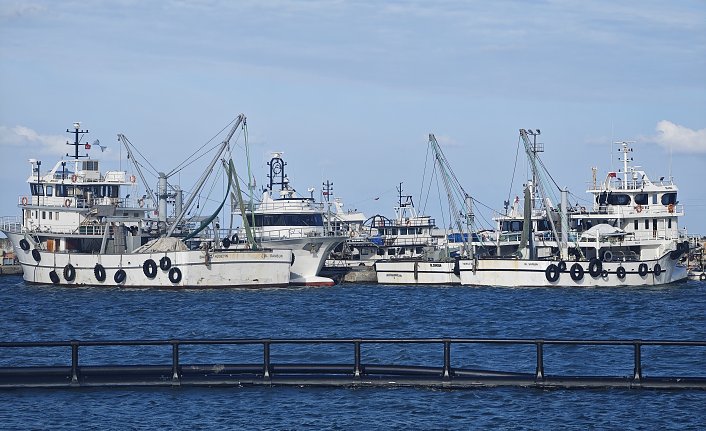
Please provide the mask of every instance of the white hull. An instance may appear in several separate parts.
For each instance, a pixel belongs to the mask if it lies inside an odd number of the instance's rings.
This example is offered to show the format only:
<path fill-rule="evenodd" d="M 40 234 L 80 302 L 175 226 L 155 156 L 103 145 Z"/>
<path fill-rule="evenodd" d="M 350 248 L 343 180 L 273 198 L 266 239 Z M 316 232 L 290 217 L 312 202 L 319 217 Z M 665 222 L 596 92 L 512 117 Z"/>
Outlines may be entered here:
<path fill-rule="evenodd" d="M 455 262 L 436 262 L 404 260 L 399 260 L 395 261 L 378 261 L 375 265 L 376 270 L 377 282 L 381 284 L 401 284 L 405 285 L 426 284 L 441 285 L 460 284 L 460 277 L 454 272 Z"/>
<path fill-rule="evenodd" d="M 308 238 L 292 238 L 279 240 L 265 241 L 260 242 L 263 247 L 277 249 L 290 249 L 295 257 L 290 269 L 290 285 L 315 286 L 333 286 L 335 283 L 332 279 L 318 276 L 323 266 L 326 259 L 332 250 L 346 238 L 341 237 L 312 237 Z"/>
<path fill-rule="evenodd" d="M 551 265 L 558 265 L 558 261 L 505 259 L 459 260 L 460 279 L 462 285 L 486 286 L 523 287 L 551 287 L 555 286 L 580 287 L 617 287 L 661 285 L 684 280 L 688 275 L 685 267 L 677 265 L 677 260 L 671 259 L 668 252 L 661 258 L 656 260 L 637 262 L 603 262 L 601 273 L 597 276 L 592 276 L 589 272 L 590 263 L 586 261 L 573 262 L 567 261 L 565 270 L 559 272 L 556 281 L 548 281 L 552 274 L 547 275 L 547 268 Z M 579 271 L 575 270 L 572 278 L 572 268 L 577 263 L 583 270 L 583 274 L 578 278 Z M 659 264 L 661 271 L 659 275 L 655 272 L 655 264 Z M 625 272 L 623 278 L 618 277 L 622 274 L 621 266 Z M 644 265 L 641 275 L 640 265 Z"/>
<path fill-rule="evenodd" d="M 220 250 L 206 252 L 201 250 L 159 252 L 127 254 L 93 254 L 62 252 L 52 252 L 32 249 L 24 250 L 18 245 L 24 235 L 5 232 L 12 242 L 23 270 L 23 276 L 26 281 L 33 283 L 78 286 L 105 286 L 171 288 L 281 287 L 289 284 L 290 276 L 291 250 L 254 251 Z M 168 269 L 160 269 L 160 259 L 169 258 L 170 264 Z M 155 266 L 148 264 L 144 265 L 151 260 Z"/>

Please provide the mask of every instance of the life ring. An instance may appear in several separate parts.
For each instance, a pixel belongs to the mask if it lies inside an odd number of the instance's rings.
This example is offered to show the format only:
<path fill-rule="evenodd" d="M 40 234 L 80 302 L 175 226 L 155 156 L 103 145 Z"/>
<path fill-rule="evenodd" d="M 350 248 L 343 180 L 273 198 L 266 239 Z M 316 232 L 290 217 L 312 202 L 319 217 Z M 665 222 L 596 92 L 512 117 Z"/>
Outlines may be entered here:
<path fill-rule="evenodd" d="M 25 207 L 28 203 L 28 198 L 25 196 L 23 196 L 21 200 L 22 205 L 25 205 Z"/>
<path fill-rule="evenodd" d="M 171 259 L 167 256 L 163 256 L 160 260 L 159 265 L 161 269 L 165 271 L 170 269 L 172 264 L 171 261 Z"/>
<path fill-rule="evenodd" d="M 612 251 L 608 250 L 606 250 L 603 254 L 603 261 L 606 262 L 611 262 L 613 259 L 613 255 Z"/>
<path fill-rule="evenodd" d="M 69 263 L 64 267 L 63 274 L 65 279 L 70 282 L 74 280 L 76 275 L 76 271 L 73 265 Z"/>
<path fill-rule="evenodd" d="M 571 268 L 570 273 L 572 280 L 577 281 L 581 280 L 582 279 L 584 274 L 584 270 L 580 263 L 574 263 Z"/>
<path fill-rule="evenodd" d="M 135 175 L 131 175 L 129 179 L 131 183 L 135 184 L 134 183 L 136 182 L 136 177 Z"/>
<path fill-rule="evenodd" d="M 123 269 L 119 269 L 115 274 L 114 277 L 114 281 L 118 284 L 119 284 L 123 283 L 126 279 L 126 273 Z"/>
<path fill-rule="evenodd" d="M 230 239 L 227 237 L 222 240 L 222 244 L 225 249 L 228 249 L 230 247 L 231 243 Z"/>
<path fill-rule="evenodd" d="M 673 213 L 675 210 L 675 205 L 673 204 L 669 204 L 668 207 L 668 211 L 669 213 Z"/>
<path fill-rule="evenodd" d="M 566 261 L 560 260 L 557 266 L 559 271 L 561 272 L 565 272 L 567 267 Z"/>
<path fill-rule="evenodd" d="M 78 178 L 76 174 L 74 174 L 71 176 L 71 180 L 73 183 L 77 182 L 77 180 Z"/>
<path fill-rule="evenodd" d="M 173 283 L 178 283 L 180 282 L 182 278 L 182 274 L 179 268 L 175 267 L 174 267 L 169 270 L 168 279 Z"/>
<path fill-rule="evenodd" d="M 643 277 L 647 275 L 648 269 L 648 268 L 647 264 L 643 262 L 643 263 L 640 264 L 638 268 L 638 274 Z"/>
<path fill-rule="evenodd" d="M 551 264 L 545 269 L 545 274 L 547 281 L 552 282 L 552 283 L 557 281 L 558 280 L 560 275 L 560 271 L 556 264 Z"/>
<path fill-rule="evenodd" d="M 20 248 L 25 251 L 28 251 L 30 247 L 30 246 L 29 242 L 25 239 L 24 238 L 19 241 Z"/>
<path fill-rule="evenodd" d="M 40 262 L 41 260 L 41 255 L 39 251 L 36 248 L 32 250 L 32 256 L 36 262 Z"/>
<path fill-rule="evenodd" d="M 147 259 L 143 264 L 143 271 L 145 275 L 146 276 L 151 279 L 155 278 L 157 274 L 157 265 L 153 259 Z"/>
<path fill-rule="evenodd" d="M 660 264 L 658 263 L 657 263 L 654 265 L 653 272 L 656 277 L 659 277 L 663 271 Z"/>
<path fill-rule="evenodd" d="M 97 281 L 101 282 L 105 281 L 106 277 L 106 272 L 104 267 L 99 263 L 95 265 L 94 270 L 94 274 Z"/>
<path fill-rule="evenodd" d="M 617 277 L 621 280 L 623 280 L 626 276 L 626 271 L 624 267 L 620 266 L 621 267 L 618 267 L 616 271 Z"/>
<path fill-rule="evenodd" d="M 53 284 L 58 284 L 60 281 L 59 275 L 57 274 L 55 270 L 51 270 L 49 274 L 50 280 L 51 280 Z"/>
<path fill-rule="evenodd" d="M 639 204 L 635 206 L 635 211 L 638 213 L 642 212 L 642 205 Z"/>
<path fill-rule="evenodd" d="M 699 277 L 699 280 L 702 281 L 706 281 L 706 272 L 702 272 Z"/>
<path fill-rule="evenodd" d="M 590 261 L 588 271 L 591 276 L 595 278 L 601 275 L 603 269 L 602 264 L 602 263 L 599 259 L 593 258 Z"/>
<path fill-rule="evenodd" d="M 72 203 L 71 199 L 69 199 L 67 198 L 64 203 L 65 208 L 66 207 L 70 207 Z"/>

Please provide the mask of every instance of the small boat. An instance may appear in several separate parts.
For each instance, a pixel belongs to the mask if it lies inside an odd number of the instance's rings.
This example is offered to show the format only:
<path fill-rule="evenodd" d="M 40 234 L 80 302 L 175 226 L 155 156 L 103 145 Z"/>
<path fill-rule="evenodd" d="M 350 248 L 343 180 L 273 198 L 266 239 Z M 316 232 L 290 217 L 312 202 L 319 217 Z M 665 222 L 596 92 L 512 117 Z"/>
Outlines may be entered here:
<path fill-rule="evenodd" d="M 101 172 L 101 161 L 89 155 L 92 145 L 81 141 L 88 130 L 81 130 L 80 123 L 75 123 L 72 131 L 74 154 L 61 159 L 47 172 L 42 172 L 40 160 L 31 159 L 32 172 L 27 181 L 30 193 L 19 198 L 18 203 L 22 213 L 21 218 L 4 218 L 0 229 L 11 241 L 27 282 L 71 286 L 189 288 L 288 286 L 292 251 L 267 249 L 233 250 L 218 247 L 213 239 L 200 234 L 213 219 L 201 222 L 196 230 L 187 228 L 194 220 L 187 217 L 189 207 L 208 177 L 205 173 L 186 205 L 181 206 L 180 194 L 172 218 L 167 218 L 167 178 L 160 176 L 157 198 L 147 186 L 148 193 L 138 198 L 138 176 L 122 170 Z M 245 118 L 242 114 L 235 119 L 233 127 L 205 172 L 209 173 L 223 154 L 229 153 L 229 141 Z M 135 156 L 123 135 L 119 135 L 133 161 Z M 139 178 L 145 178 L 138 168 Z M 85 148 L 86 154 L 78 154 Z"/>

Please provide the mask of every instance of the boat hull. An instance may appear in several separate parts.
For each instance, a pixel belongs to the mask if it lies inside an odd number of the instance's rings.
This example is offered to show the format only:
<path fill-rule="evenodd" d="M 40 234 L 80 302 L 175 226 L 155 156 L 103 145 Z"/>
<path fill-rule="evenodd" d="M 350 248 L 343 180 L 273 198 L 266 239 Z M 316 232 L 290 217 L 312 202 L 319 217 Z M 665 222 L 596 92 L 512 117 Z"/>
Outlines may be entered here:
<path fill-rule="evenodd" d="M 592 276 L 589 271 L 592 263 L 585 261 L 567 261 L 565 270 L 559 271 L 556 280 L 550 281 L 553 274 L 548 269 L 550 265 L 558 266 L 559 262 L 542 260 L 496 259 L 484 259 L 476 260 L 464 259 L 459 261 L 460 280 L 462 285 L 520 287 L 551 287 L 555 286 L 576 287 L 618 287 L 662 285 L 684 280 L 687 276 L 686 268 L 680 265 L 668 253 L 656 260 L 621 262 L 601 262 L 601 273 L 597 276 Z M 577 269 L 572 272 L 573 265 L 579 265 L 582 271 Z M 657 263 L 661 271 L 657 274 Z"/>
<path fill-rule="evenodd" d="M 346 239 L 343 237 L 324 237 L 315 237 L 291 238 L 278 240 L 262 241 L 260 243 L 263 247 L 275 249 L 288 249 L 292 251 L 294 258 L 290 270 L 290 284 L 297 286 L 333 286 L 335 283 L 333 279 L 319 276 L 321 270 L 327 257 L 334 248 Z"/>
<path fill-rule="evenodd" d="M 19 243 L 24 235 L 6 233 L 12 242 L 26 281 L 31 283 L 76 286 L 138 287 L 186 289 L 205 288 L 282 287 L 289 284 L 292 251 L 287 250 L 250 251 L 240 250 L 198 250 L 119 254 L 94 254 L 63 252 L 51 252 L 32 248 L 23 251 Z M 166 256 L 169 260 L 170 266 L 163 270 L 159 262 Z"/>
<path fill-rule="evenodd" d="M 438 262 L 403 260 L 391 260 L 389 261 L 378 261 L 375 266 L 377 282 L 381 284 L 392 284 L 413 285 L 418 284 L 449 285 L 460 284 L 461 282 L 455 262 L 451 261 Z"/>

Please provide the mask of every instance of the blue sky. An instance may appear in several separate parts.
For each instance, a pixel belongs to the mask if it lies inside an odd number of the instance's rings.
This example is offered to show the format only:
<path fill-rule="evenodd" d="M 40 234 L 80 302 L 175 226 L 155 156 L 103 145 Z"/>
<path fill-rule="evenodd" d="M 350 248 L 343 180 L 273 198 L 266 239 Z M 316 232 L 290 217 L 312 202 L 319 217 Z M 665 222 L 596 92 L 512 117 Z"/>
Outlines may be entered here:
<path fill-rule="evenodd" d="M 545 162 L 557 182 L 582 199 L 594 165 L 602 178 L 611 167 L 612 140 L 636 140 L 634 160 L 655 178 L 673 173 L 687 214 L 680 223 L 692 233 L 706 233 L 706 3 L 702 1 L 386 1 L 225 1 L 213 0 L 135 1 L 74 1 L 0 0 L 0 149 L 3 155 L 1 215 L 19 215 L 16 197 L 26 193 L 27 158 L 35 157 L 51 163 L 64 152 L 65 129 L 77 120 L 110 149 L 103 155 L 118 163 L 117 133 L 123 133 L 159 166 L 168 171 L 242 112 L 247 114 L 253 164 L 263 174 L 269 151 L 284 151 L 290 177 L 300 192 L 330 179 L 349 208 L 390 215 L 399 181 L 418 200 L 429 132 L 435 133 L 466 189 L 479 201 L 497 209 L 508 196 L 519 128 L 541 128 Z M 186 188 L 193 179 L 184 174 L 181 185 Z M 439 217 L 431 203 L 425 211 Z"/>

